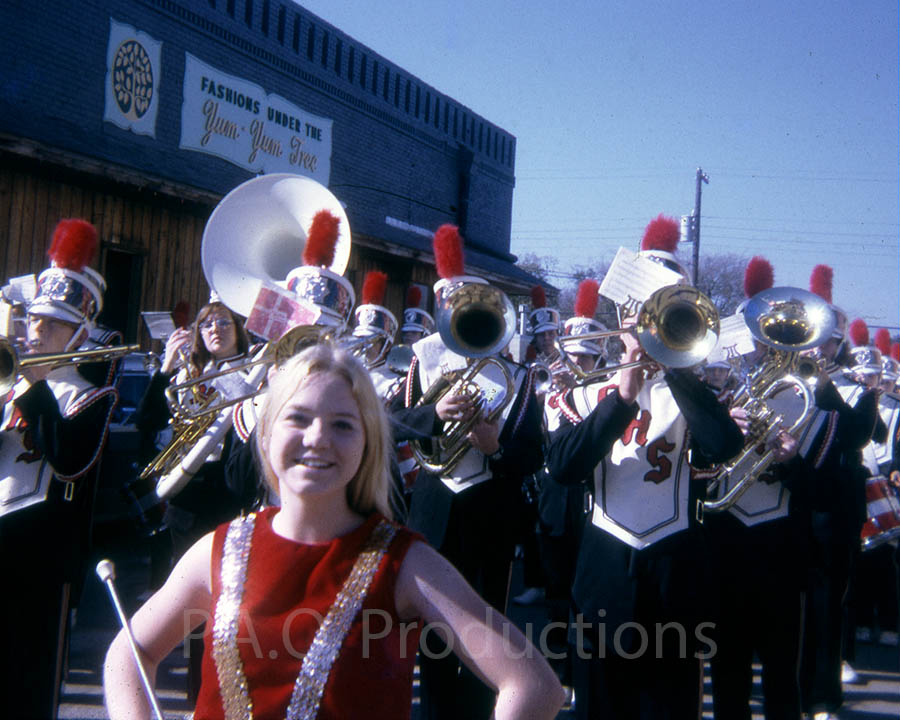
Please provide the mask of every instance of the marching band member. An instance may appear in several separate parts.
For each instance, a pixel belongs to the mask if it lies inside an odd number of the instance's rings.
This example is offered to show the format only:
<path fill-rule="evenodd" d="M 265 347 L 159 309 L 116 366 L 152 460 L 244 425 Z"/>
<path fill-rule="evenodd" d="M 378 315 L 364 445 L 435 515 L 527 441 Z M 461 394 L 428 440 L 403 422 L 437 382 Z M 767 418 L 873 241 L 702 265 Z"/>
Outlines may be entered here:
<path fill-rule="evenodd" d="M 316 213 L 308 230 L 306 242 L 302 252 L 302 263 L 287 274 L 286 283 L 287 289 L 300 300 L 316 308 L 318 316 L 314 323 L 325 333 L 340 336 L 348 325 L 355 301 L 355 294 L 352 284 L 341 275 L 329 269 L 334 257 L 341 230 L 341 219 L 328 210 L 324 209 Z M 241 440 L 247 443 L 256 424 L 258 412 L 264 393 L 260 394 L 235 406 L 233 413 L 234 426 Z"/>
<path fill-rule="evenodd" d="M 364 353 L 354 351 L 358 356 L 363 358 L 379 396 L 387 408 L 399 393 L 405 381 L 405 375 L 401 376 L 386 363 L 386 357 L 392 345 L 398 326 L 395 316 L 383 305 L 388 276 L 381 271 L 368 271 L 364 279 L 362 293 L 362 303 L 354 311 L 356 326 L 353 331 L 351 343 L 363 342 Z M 396 453 L 391 453 L 390 460 L 392 481 L 390 486 L 389 501 L 394 518 L 399 522 L 405 522 L 408 508 L 405 486 L 398 463 Z M 395 427 L 395 441 L 398 435 L 403 438 L 402 428 Z"/>
<path fill-rule="evenodd" d="M 4 394 L 0 437 L 0 575 L 7 580 L 0 603 L 7 624 L 1 653 L 2 665 L 3 714 L 8 717 L 49 718 L 56 716 L 70 607 L 78 603 L 71 590 L 83 580 L 90 549 L 92 510 L 101 453 L 117 394 L 112 387 L 97 388 L 84 378 L 73 363 L 24 367 Z M 53 264 L 38 277 L 36 295 L 26 308 L 28 353 L 60 353 L 77 349 L 87 338 L 91 327 L 102 307 L 102 294 L 94 273 L 84 272 L 97 247 L 96 229 L 84 220 L 66 219 L 57 224 L 49 254 Z"/>
<path fill-rule="evenodd" d="M 416 286 L 410 286 L 407 292 L 405 309 L 403 315 L 404 322 L 400 329 L 401 335 L 401 343 L 410 346 L 419 340 L 435 332 L 435 323 L 433 317 L 421 307 L 422 295 L 421 289 Z"/>
<path fill-rule="evenodd" d="M 539 475 L 526 479 L 523 484 L 520 507 L 516 514 L 520 518 L 519 539 L 522 560 L 524 591 L 512 599 L 515 604 L 529 605 L 541 602 L 546 597 L 545 578 L 542 569 L 537 510 L 538 496 L 541 492 Z M 542 286 L 532 286 L 530 293 L 533 307 L 526 319 L 531 338 L 525 354 L 526 363 L 533 362 L 541 366 L 541 372 L 548 373 L 547 382 L 536 383 L 535 392 L 539 405 L 543 408 L 546 393 L 551 389 L 554 381 L 553 371 L 559 369 L 558 352 L 555 346 L 560 330 L 560 315 L 558 310 L 547 306 L 546 292 Z"/>
<path fill-rule="evenodd" d="M 560 315 L 558 310 L 547 306 L 546 292 L 542 286 L 535 286 L 531 288 L 532 309 L 528 317 L 528 328 L 532 337 L 531 346 L 534 350 L 537 360 L 550 366 L 557 360 L 559 354 L 555 346 L 559 334 L 560 322 Z"/>
<path fill-rule="evenodd" d="M 882 353 L 883 365 L 879 412 L 885 428 L 883 437 L 874 439 L 872 450 L 880 472 L 887 480 L 888 486 L 887 491 L 893 493 L 900 507 L 900 395 L 897 391 L 897 384 L 900 379 L 900 344 L 892 343 L 887 329 L 881 328 L 875 333 L 875 344 Z M 883 572 L 879 576 L 880 610 L 878 620 L 880 631 L 878 638 L 882 644 L 896 644 L 900 625 L 900 545 L 889 543 L 895 545 L 891 564 L 885 563 Z M 884 578 L 892 578 L 894 582 L 885 582 Z M 900 515 L 895 519 L 900 524 Z M 900 533 L 900 526 L 894 529 Z"/>
<path fill-rule="evenodd" d="M 711 464 L 734 456 L 743 445 L 740 430 L 713 394 L 690 370 L 670 370 L 645 377 L 645 368 L 635 367 L 617 371 L 614 376 L 576 388 L 565 397 L 567 406 L 575 408 L 581 420 L 575 424 L 563 413 L 548 452 L 548 470 L 560 482 L 580 482 L 585 475 L 594 475 L 593 521 L 585 526 L 573 587 L 575 666 L 576 717 L 583 718 L 696 718 L 700 714 L 702 658 L 712 651 L 708 642 L 709 613 L 707 549 L 696 516 L 697 503 L 703 498 L 705 483 L 692 482 L 689 462 Z M 687 275 L 673 254 L 680 233 L 676 221 L 661 216 L 649 224 L 642 243 L 642 254 L 679 272 L 687 285 Z M 634 335 L 624 333 L 625 363 L 638 360 L 644 354 Z"/>
<path fill-rule="evenodd" d="M 728 391 L 728 385 L 731 374 L 731 367 L 728 362 L 721 360 L 717 360 L 704 364 L 702 372 L 702 379 L 718 394 L 722 394 Z"/>
<path fill-rule="evenodd" d="M 310 225 L 301 257 L 303 263 L 287 273 L 286 284 L 288 290 L 299 299 L 316 308 L 318 316 L 315 322 L 323 334 L 341 335 L 349 322 L 355 301 L 355 293 L 350 282 L 341 275 L 329 269 L 335 255 L 342 220 L 326 209 L 322 209 L 315 214 Z M 264 390 L 234 406 L 232 413 L 233 426 L 241 443 L 235 443 L 226 465 L 226 479 L 234 487 L 256 488 L 258 505 L 277 504 L 277 497 L 273 496 L 259 475 L 253 433 L 266 391 Z M 270 367 L 267 373 L 271 374 L 274 368 Z"/>
<path fill-rule="evenodd" d="M 422 293 L 420 288 L 413 285 L 408 288 L 403 316 L 404 321 L 401 327 L 401 342 L 405 347 L 410 347 L 419 340 L 435 332 L 435 325 L 433 317 L 421 307 Z M 412 490 L 419 472 L 419 468 L 407 439 L 401 439 L 395 422 L 396 452 L 398 467 L 402 477 L 407 508 L 411 500 Z M 405 396 L 406 378 L 397 384 L 388 406 L 393 407 L 400 404 Z M 413 432 L 414 438 L 421 435 L 417 432 Z"/>
<path fill-rule="evenodd" d="M 897 400 L 883 394 L 882 377 L 885 365 L 881 347 L 889 352 L 890 340 L 886 330 L 875 345 L 870 344 L 868 327 L 863 319 L 857 318 L 850 324 L 848 333 L 854 347 L 850 350 L 851 364 L 845 374 L 861 387 L 879 389 L 879 413 L 872 439 L 862 450 L 867 506 L 866 518 L 860 536 L 862 552 L 856 553 L 845 601 L 846 609 L 842 649 L 842 681 L 847 682 L 859 681 L 855 670 L 857 630 L 869 636 L 880 627 L 895 632 L 897 621 L 897 603 L 893 549 L 888 543 L 900 536 L 900 514 L 897 503 L 889 503 L 891 492 L 889 479 L 891 459 L 889 422 L 896 434 Z"/>
<path fill-rule="evenodd" d="M 218 371 L 240 368 L 248 359 L 249 342 L 242 320 L 218 300 L 212 299 L 199 312 L 190 328 L 177 328 L 167 340 L 161 367 L 152 377 L 137 412 L 136 425 L 144 433 L 160 432 L 165 428 L 172 414 L 166 399 L 166 389 L 170 386 L 182 386 L 189 382 L 196 382 L 194 388 L 183 388 L 177 392 L 177 401 L 187 409 L 199 409 L 204 403 L 250 390 L 241 382 L 225 385 L 220 378 L 203 383 L 202 376 Z M 174 543 L 174 561 L 200 537 L 222 522 L 239 514 L 246 503 L 246 498 L 236 495 L 225 482 L 224 465 L 233 441 L 229 432 L 206 458 L 201 468 L 180 487 L 167 494 L 168 505 L 164 517 Z"/>
<path fill-rule="evenodd" d="M 560 483 L 547 471 L 541 475 L 539 500 L 540 532 L 538 536 L 542 569 L 546 580 L 546 595 L 550 622 L 555 623 L 548 632 L 548 645 L 555 656 L 565 653 L 559 672 L 566 686 L 572 686 L 571 661 L 573 654 L 567 650 L 568 640 L 566 629 L 571 601 L 571 591 L 584 524 L 593 504 L 591 494 L 592 478 L 586 475 L 580 483 Z M 605 344 L 602 340 L 578 339 L 579 336 L 606 330 L 605 326 L 594 318 L 599 299 L 597 281 L 585 278 L 579 285 L 574 305 L 575 315 L 564 322 L 563 335 L 569 338 L 564 347 L 566 354 L 585 372 L 590 372 L 604 363 Z M 559 428 L 562 412 L 574 422 L 580 421 L 577 413 L 566 405 L 566 393 L 576 385 L 570 371 L 563 369 L 554 375 L 559 384 L 547 397 L 543 405 L 545 430 L 549 436 Z"/>
<path fill-rule="evenodd" d="M 515 521 L 508 510 L 519 494 L 522 478 L 537 471 L 542 463 L 540 415 L 533 391 L 533 379 L 526 369 L 498 359 L 512 378 L 513 394 L 495 395 L 492 402 L 505 398 L 506 406 L 493 421 L 482 415 L 475 398 L 451 389 L 436 403 L 416 408 L 421 395 L 442 381 L 443 369 L 466 367 L 467 359 L 450 350 L 440 332 L 422 339 L 413 346 L 415 354 L 407 381 L 405 405 L 409 413 L 419 413 L 416 424 L 395 410 L 395 419 L 420 428 L 424 437 L 441 437 L 448 423 L 472 424 L 464 439 L 468 447 L 455 467 L 440 474 L 420 471 L 413 489 L 408 524 L 444 555 L 494 608 L 502 612 L 505 608 L 509 570 L 513 554 Z M 457 658 L 445 654 L 436 637 L 428 636 L 428 648 L 421 653 L 421 682 L 423 718 L 487 718 L 491 711 L 493 692 L 459 663 Z M 487 285 L 483 279 L 464 275 L 462 240 L 455 226 L 444 225 L 435 233 L 434 248 L 439 281 L 434 285 L 438 308 L 458 289 Z M 499 367 L 490 366 L 477 377 L 492 393 L 501 384 Z"/>
<path fill-rule="evenodd" d="M 256 440 L 266 479 L 282 504 L 235 520 L 201 539 L 185 555 L 163 588 L 134 615 L 131 625 L 151 677 L 185 632 L 186 615 L 215 617 L 208 630 L 202 687 L 194 717 L 251 716 L 264 719 L 302 716 L 330 720 L 410 717 L 416 645 L 422 636 L 439 631 L 463 661 L 491 685 L 494 718 L 552 720 L 562 703 L 562 690 L 545 661 L 514 626 L 477 595 L 449 562 L 421 541 L 420 536 L 391 522 L 387 499 L 390 434 L 384 409 L 364 368 L 348 351 L 323 343 L 300 351 L 274 373 L 263 403 Z M 130 720 L 151 717 L 124 631 L 112 643 L 105 662 L 104 684 L 110 717 Z"/>
<path fill-rule="evenodd" d="M 397 374 L 386 366 L 385 359 L 393 343 L 398 327 L 397 319 L 383 304 L 388 277 L 385 273 L 378 271 L 368 271 L 365 276 L 361 295 L 362 303 L 354 311 L 356 324 L 351 337 L 360 341 L 366 340 L 364 362 L 369 371 L 379 395 L 386 403 L 390 401 L 389 392 L 395 389 Z"/>
<path fill-rule="evenodd" d="M 711 632 L 718 650 L 710 659 L 715 717 L 750 720 L 754 653 L 762 664 L 763 709 L 766 720 L 799 720 L 801 712 L 797 675 L 801 634 L 803 575 L 797 571 L 805 563 L 805 525 L 797 514 L 788 512 L 792 485 L 807 482 L 808 469 L 799 457 L 797 440 L 782 430 L 776 438 L 775 463 L 723 513 L 707 513 L 704 523 L 709 533 L 717 592 L 716 628 Z M 744 275 L 744 290 L 747 300 L 774 286 L 774 272 L 769 261 L 757 256 L 749 262 Z M 787 417 L 795 418 L 802 410 L 802 400 L 793 386 L 765 400 L 768 408 L 776 408 Z M 767 360 L 768 348 L 756 339 L 756 350 L 743 360 L 750 373 Z M 749 420 L 744 406 L 731 411 L 742 430 L 747 431 Z M 740 466 L 735 466 L 735 477 L 722 481 L 718 491 L 723 495 L 733 487 L 730 481 L 741 482 Z M 726 407 L 731 404 L 731 393 L 719 394 Z M 726 379 L 731 366 L 723 361 Z"/>
<path fill-rule="evenodd" d="M 865 518 L 864 472 L 860 452 L 873 436 L 877 414 L 877 393 L 863 388 L 845 377 L 842 371 L 849 355 L 846 314 L 832 303 L 833 270 L 825 265 L 817 265 L 810 275 L 810 290 L 829 303 L 838 320 L 832 335 L 815 353 L 825 363 L 816 380 L 815 395 L 816 414 L 801 438 L 800 453 L 814 472 L 813 484 L 803 499 L 811 527 L 807 595 L 800 674 L 802 710 L 821 720 L 833 716 L 843 702 L 841 679 L 841 646 L 843 603 L 852 567 L 853 556 L 858 552 L 860 530 Z"/>

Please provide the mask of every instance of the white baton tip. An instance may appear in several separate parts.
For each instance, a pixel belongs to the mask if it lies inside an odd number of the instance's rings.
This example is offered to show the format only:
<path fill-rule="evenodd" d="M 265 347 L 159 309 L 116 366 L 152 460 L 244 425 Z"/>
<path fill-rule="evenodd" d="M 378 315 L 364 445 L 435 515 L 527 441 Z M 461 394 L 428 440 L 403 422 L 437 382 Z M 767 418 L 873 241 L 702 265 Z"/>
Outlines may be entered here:
<path fill-rule="evenodd" d="M 102 583 L 105 582 L 109 579 L 115 579 L 115 567 L 112 561 L 108 559 L 102 559 L 96 567 L 96 572 Z"/>

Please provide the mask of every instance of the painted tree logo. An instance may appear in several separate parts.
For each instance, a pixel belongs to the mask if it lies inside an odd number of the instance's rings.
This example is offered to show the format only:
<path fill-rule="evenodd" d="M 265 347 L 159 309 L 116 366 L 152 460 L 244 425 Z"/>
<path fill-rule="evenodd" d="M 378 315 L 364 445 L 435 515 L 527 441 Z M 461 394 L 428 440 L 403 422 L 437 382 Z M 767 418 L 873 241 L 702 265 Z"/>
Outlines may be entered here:
<path fill-rule="evenodd" d="M 141 44 L 133 39 L 122 43 L 116 51 L 113 67 L 113 88 L 116 102 L 122 114 L 131 120 L 138 120 L 144 116 L 150 106 L 153 93 L 153 72 L 149 56 Z"/>

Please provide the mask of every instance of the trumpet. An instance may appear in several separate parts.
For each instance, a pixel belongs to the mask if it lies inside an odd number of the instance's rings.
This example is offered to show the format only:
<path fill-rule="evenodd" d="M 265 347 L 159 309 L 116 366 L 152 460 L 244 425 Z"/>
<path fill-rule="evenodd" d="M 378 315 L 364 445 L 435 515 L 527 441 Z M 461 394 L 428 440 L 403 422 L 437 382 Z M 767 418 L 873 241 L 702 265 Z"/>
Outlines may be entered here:
<path fill-rule="evenodd" d="M 140 345 L 136 344 L 80 350 L 57 353 L 48 353 L 19 356 L 13 344 L 5 337 L 0 336 L 0 392 L 7 393 L 15 384 L 18 376 L 23 368 L 49 365 L 53 367 L 59 367 L 70 363 L 79 364 L 112 360 L 136 351 L 140 349 Z"/>
<path fill-rule="evenodd" d="M 646 367 L 656 364 L 672 368 L 692 367 L 707 357 L 717 343 L 719 328 L 719 314 L 711 300 L 696 288 L 684 285 L 671 285 L 658 289 L 642 304 L 633 327 L 575 335 L 560 336 L 555 343 L 562 361 L 580 384 L 587 384 L 601 379 L 618 371 L 636 367 Z M 586 373 L 565 351 L 566 342 L 591 341 L 622 335 L 633 332 L 649 359 L 606 366 Z"/>
<path fill-rule="evenodd" d="M 835 325 L 834 315 L 825 301 L 813 293 L 795 288 L 781 287 L 762 291 L 751 298 L 744 310 L 745 321 L 753 337 L 767 347 L 766 355 L 756 367 L 745 375 L 744 383 L 733 398 L 732 407 L 744 407 L 750 424 L 742 451 L 734 458 L 723 465 L 708 486 L 708 492 L 717 486 L 727 489 L 721 498 L 702 502 L 703 512 L 718 512 L 731 508 L 775 460 L 774 451 L 766 446 L 783 430 L 796 437 L 804 430 L 814 415 L 814 383 L 822 362 L 819 358 L 799 353 L 823 344 L 831 335 Z M 802 399 L 802 409 L 789 425 L 784 414 L 777 413 L 769 406 L 773 397 L 793 388 Z"/>

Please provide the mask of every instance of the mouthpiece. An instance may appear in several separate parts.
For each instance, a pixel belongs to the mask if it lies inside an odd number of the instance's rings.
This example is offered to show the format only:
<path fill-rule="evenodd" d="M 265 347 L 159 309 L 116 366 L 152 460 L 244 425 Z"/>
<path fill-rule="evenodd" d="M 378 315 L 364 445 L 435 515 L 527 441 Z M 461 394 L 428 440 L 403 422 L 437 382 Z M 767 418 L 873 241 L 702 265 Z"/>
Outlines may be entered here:
<path fill-rule="evenodd" d="M 108 580 L 115 579 L 115 567 L 113 562 L 108 559 L 102 559 L 96 567 L 96 573 L 101 581 L 105 583 Z"/>

